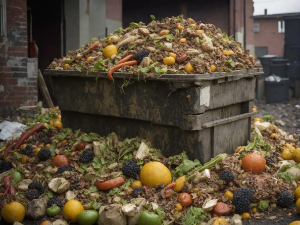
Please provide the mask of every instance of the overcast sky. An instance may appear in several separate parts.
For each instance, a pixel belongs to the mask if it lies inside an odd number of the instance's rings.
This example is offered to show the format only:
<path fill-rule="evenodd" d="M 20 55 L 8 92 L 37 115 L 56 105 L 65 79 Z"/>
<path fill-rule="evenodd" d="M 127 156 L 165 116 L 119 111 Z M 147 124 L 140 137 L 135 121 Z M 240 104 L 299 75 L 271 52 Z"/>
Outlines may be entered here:
<path fill-rule="evenodd" d="M 262 15 L 264 14 L 264 10 L 267 9 L 267 13 L 269 14 L 273 14 L 290 13 L 300 12 L 300 0 L 253 0 L 254 4 L 254 14 L 252 15 Z"/>

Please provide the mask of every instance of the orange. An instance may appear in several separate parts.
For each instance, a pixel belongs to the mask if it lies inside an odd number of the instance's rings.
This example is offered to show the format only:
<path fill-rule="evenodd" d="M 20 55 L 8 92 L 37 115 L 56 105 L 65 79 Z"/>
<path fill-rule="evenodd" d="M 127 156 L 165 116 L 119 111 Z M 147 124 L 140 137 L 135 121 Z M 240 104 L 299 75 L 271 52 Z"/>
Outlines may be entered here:
<path fill-rule="evenodd" d="M 286 143 L 285 146 L 287 148 L 293 152 L 296 148 L 292 145 L 288 143 Z"/>
<path fill-rule="evenodd" d="M 43 221 L 40 225 L 50 225 L 51 223 L 51 221 L 45 220 L 47 221 Z"/>
<path fill-rule="evenodd" d="M 281 157 L 286 160 L 290 160 L 292 158 L 292 154 L 291 151 L 287 150 L 289 149 L 284 148 L 281 154 Z"/>
<path fill-rule="evenodd" d="M 242 219 L 249 219 L 251 217 L 250 214 L 251 213 L 244 212 L 242 215 Z"/>
<path fill-rule="evenodd" d="M 79 214 L 83 211 L 84 211 L 84 207 L 82 205 L 78 200 L 72 199 L 68 201 L 63 208 L 63 215 L 64 219 L 72 223 L 77 223 L 78 219 L 77 218 Z"/>
<path fill-rule="evenodd" d="M 175 53 L 174 53 L 169 53 L 169 56 L 174 58 L 175 60 L 177 56 Z"/>
<path fill-rule="evenodd" d="M 163 63 L 166 65 L 171 65 L 175 64 L 175 58 L 174 58 L 170 56 L 169 57 L 163 58 Z"/>
<path fill-rule="evenodd" d="M 21 203 L 14 201 L 9 204 L 5 205 L 2 209 L 1 215 L 6 222 L 9 223 L 13 223 L 17 221 L 21 223 L 23 220 L 25 216 L 25 208 Z"/>
<path fill-rule="evenodd" d="M 212 225 L 228 225 L 228 224 L 225 219 L 221 218 L 219 218 L 217 219 L 212 222 Z"/>
<path fill-rule="evenodd" d="M 262 155 L 255 153 L 251 153 L 247 155 L 242 159 L 242 166 L 247 172 L 251 172 L 255 174 L 260 174 L 264 170 L 266 165 L 266 161 L 264 157 Z"/>
<path fill-rule="evenodd" d="M 59 129 L 62 129 L 62 123 L 60 121 L 56 120 L 55 122 L 54 120 L 53 126 Z"/>
<path fill-rule="evenodd" d="M 193 66 L 189 63 L 187 63 L 184 67 L 185 71 L 189 73 L 189 72 L 193 72 L 194 70 Z"/>
<path fill-rule="evenodd" d="M 228 197 L 231 201 L 233 198 L 233 193 L 230 191 L 226 191 L 224 194 L 224 196 Z"/>
<path fill-rule="evenodd" d="M 105 47 L 103 51 L 103 55 L 107 58 L 109 58 L 113 55 L 117 55 L 117 47 L 114 45 L 107 45 L 109 46 Z"/>
<path fill-rule="evenodd" d="M 163 183 L 166 185 L 172 182 L 172 176 L 170 170 L 163 164 L 159 162 L 155 161 L 147 163 L 143 166 L 140 172 L 140 180 L 144 186 L 145 185 L 151 187 L 155 187 L 159 184 Z"/>
<path fill-rule="evenodd" d="M 300 221 L 293 221 L 293 222 L 288 225 L 300 225 Z"/>
<path fill-rule="evenodd" d="M 292 158 L 295 162 L 300 163 L 300 148 L 296 148 L 293 152 L 292 154 Z"/>
<path fill-rule="evenodd" d="M 210 66 L 211 72 L 214 72 L 216 70 L 216 66 L 214 65 L 212 65 Z"/>
<path fill-rule="evenodd" d="M 295 198 L 297 201 L 300 197 L 300 186 L 298 186 L 294 193 L 295 193 Z"/>
<path fill-rule="evenodd" d="M 132 189 L 141 187 L 142 185 L 141 181 L 134 181 L 131 186 L 132 188 Z"/>

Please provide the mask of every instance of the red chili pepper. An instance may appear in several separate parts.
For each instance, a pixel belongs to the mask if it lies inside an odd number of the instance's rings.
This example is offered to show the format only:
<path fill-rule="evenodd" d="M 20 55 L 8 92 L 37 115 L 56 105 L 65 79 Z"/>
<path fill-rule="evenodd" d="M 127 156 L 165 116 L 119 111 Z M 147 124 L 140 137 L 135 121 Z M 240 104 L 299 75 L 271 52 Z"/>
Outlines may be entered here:
<path fill-rule="evenodd" d="M 23 132 L 21 136 L 17 142 L 14 146 L 11 145 L 6 148 L 4 154 L 4 158 L 6 158 L 10 150 L 13 148 L 15 149 L 20 147 L 26 139 L 28 139 L 31 135 L 35 133 L 41 129 L 44 128 L 44 124 L 42 123 L 38 123 L 40 124 L 37 124 L 32 128 L 29 130 L 25 132 Z"/>
<path fill-rule="evenodd" d="M 3 196 L 7 195 L 7 194 L 12 196 L 13 198 L 17 197 L 14 195 L 16 194 L 16 190 L 12 183 L 12 176 L 7 176 L 3 178 L 3 182 L 5 190 L 5 192 L 1 195 Z"/>
<path fill-rule="evenodd" d="M 116 65 L 121 64 L 121 63 L 126 62 L 131 59 L 134 55 L 135 54 L 131 54 L 121 59 Z"/>
<path fill-rule="evenodd" d="M 132 60 L 134 61 L 130 61 L 126 62 L 116 65 L 109 70 L 107 74 L 107 77 L 108 79 L 113 81 L 114 80 L 112 76 L 113 73 L 118 69 L 124 66 L 137 65 L 138 63 L 138 61 L 136 60 Z"/>

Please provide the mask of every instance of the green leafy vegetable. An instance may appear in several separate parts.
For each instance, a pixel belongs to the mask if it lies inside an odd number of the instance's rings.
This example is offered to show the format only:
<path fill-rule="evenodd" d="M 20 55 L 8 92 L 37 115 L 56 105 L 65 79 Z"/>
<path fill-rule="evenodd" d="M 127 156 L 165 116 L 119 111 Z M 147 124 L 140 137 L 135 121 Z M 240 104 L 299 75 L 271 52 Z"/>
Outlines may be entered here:
<path fill-rule="evenodd" d="M 117 34 L 121 33 L 122 29 L 122 27 L 119 28 L 114 31 L 115 34 Z"/>
<path fill-rule="evenodd" d="M 201 224 L 199 223 L 205 220 L 206 216 L 202 208 L 199 208 L 191 206 L 188 210 L 186 214 L 183 218 L 182 221 L 182 225 L 196 225 Z"/>
<path fill-rule="evenodd" d="M 265 115 L 261 117 L 264 121 L 267 121 L 272 122 L 274 118 L 272 115 Z"/>
<path fill-rule="evenodd" d="M 177 177 L 182 176 L 186 174 L 187 174 L 188 171 L 197 166 L 200 166 L 201 164 L 199 160 L 197 159 L 196 159 L 193 161 L 186 159 L 184 159 L 182 163 L 178 166 L 175 168 L 174 172 L 174 176 Z"/>
<path fill-rule="evenodd" d="M 173 38 L 173 34 L 167 34 L 162 36 L 156 37 L 155 36 L 154 40 L 160 40 L 166 38 L 168 40 L 172 40 Z"/>
<path fill-rule="evenodd" d="M 223 67 L 223 70 L 226 72 L 232 72 L 232 70 L 231 69 L 227 67 Z"/>
<path fill-rule="evenodd" d="M 262 140 L 260 136 L 259 135 L 255 135 L 250 143 L 249 141 L 248 144 L 245 148 L 246 152 L 247 151 L 253 150 L 262 152 L 263 151 L 267 151 L 267 152 L 271 150 L 272 148 L 272 146 L 268 143 Z"/>
<path fill-rule="evenodd" d="M 150 15 L 150 16 L 153 22 L 155 20 L 155 16 L 154 15 Z"/>
<path fill-rule="evenodd" d="M 269 200 L 261 200 L 258 204 L 258 208 L 263 211 L 269 206 Z"/>
<path fill-rule="evenodd" d="M 165 217 L 165 213 L 162 207 L 160 205 L 159 207 L 154 210 L 154 211 L 160 218 L 162 221 Z"/>
<path fill-rule="evenodd" d="M 96 41 L 98 41 L 98 38 L 97 37 L 93 37 L 89 43 L 90 44 L 91 44 Z"/>
<path fill-rule="evenodd" d="M 164 66 L 160 66 L 162 67 L 155 67 L 155 72 L 158 74 L 166 74 L 168 72 L 168 68 Z"/>
<path fill-rule="evenodd" d="M 109 70 L 107 69 L 106 68 L 102 61 L 99 60 L 95 62 L 93 67 L 92 70 L 94 72 L 98 72 L 103 71 L 101 72 L 106 72 Z"/>
<path fill-rule="evenodd" d="M 236 65 L 236 63 L 231 59 L 230 59 L 225 62 L 231 66 L 231 67 L 235 67 Z"/>
<path fill-rule="evenodd" d="M 289 172 L 285 171 L 287 172 L 278 173 L 278 178 L 286 180 L 288 182 L 293 182 L 295 180 L 295 176 Z"/>
<path fill-rule="evenodd" d="M 139 68 L 137 72 L 140 74 L 144 74 L 149 72 L 150 71 L 156 66 L 158 62 L 154 62 L 156 63 L 153 63 L 147 67 L 145 67 Z"/>
<path fill-rule="evenodd" d="M 81 72 L 82 71 L 82 67 L 80 65 L 76 65 L 75 68 L 77 71 Z"/>

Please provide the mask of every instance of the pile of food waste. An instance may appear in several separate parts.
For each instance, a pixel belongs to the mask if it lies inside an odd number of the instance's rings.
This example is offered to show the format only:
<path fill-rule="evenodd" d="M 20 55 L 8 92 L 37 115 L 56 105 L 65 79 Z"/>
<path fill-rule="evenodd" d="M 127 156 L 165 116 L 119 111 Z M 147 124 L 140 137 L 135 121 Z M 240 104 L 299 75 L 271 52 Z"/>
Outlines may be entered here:
<path fill-rule="evenodd" d="M 198 159 L 190 160 L 185 153 L 168 157 L 164 157 L 161 151 L 152 147 L 150 142 L 139 137 L 122 139 L 113 132 L 104 138 L 95 133 L 86 133 L 68 128 L 63 128 L 59 108 L 45 110 L 23 121 L 27 126 L 27 130 L 17 137 L 14 137 L 1 147 L 0 156 L 0 188 L 1 218 L 10 224 L 16 221 L 22 222 L 26 218 L 35 220 L 46 218 L 54 224 L 62 224 L 77 223 L 81 225 L 103 224 L 140 225 L 180 224 L 184 225 L 201 224 L 242 224 L 242 221 L 251 217 L 259 219 L 265 214 L 279 208 L 291 212 L 297 209 L 300 213 L 300 189 L 299 185 L 300 173 L 300 149 L 298 137 L 285 132 L 272 123 L 269 115 L 252 119 L 252 138 L 246 146 L 238 146 L 232 155 L 220 154 L 203 165 Z"/>
<path fill-rule="evenodd" d="M 63 58 L 56 59 L 49 65 L 48 69 L 57 70 L 70 70 L 100 72 L 107 72 L 107 78 L 113 80 L 113 72 L 118 71 L 135 75 L 162 74 L 200 74 L 218 72 L 230 72 L 234 70 L 250 69 L 257 67 L 255 59 L 248 51 L 242 48 L 241 43 L 237 42 L 212 24 L 205 24 L 200 21 L 195 21 L 191 18 L 184 19 L 182 16 L 172 17 L 166 17 L 160 21 L 151 16 L 153 20 L 147 26 L 142 22 L 137 23 L 133 22 L 125 29 L 119 28 L 112 34 L 107 37 L 100 39 L 94 38 L 79 49 L 70 52 Z"/>

